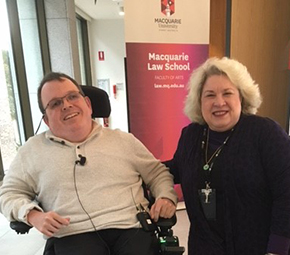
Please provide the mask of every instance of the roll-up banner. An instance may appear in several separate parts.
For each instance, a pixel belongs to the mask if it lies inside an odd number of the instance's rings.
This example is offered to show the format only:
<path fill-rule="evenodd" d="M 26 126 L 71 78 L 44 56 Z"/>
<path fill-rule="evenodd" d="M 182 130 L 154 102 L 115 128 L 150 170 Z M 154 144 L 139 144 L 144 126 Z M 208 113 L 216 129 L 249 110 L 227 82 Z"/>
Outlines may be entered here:
<path fill-rule="evenodd" d="M 189 119 L 183 114 L 184 102 L 187 92 L 187 85 L 191 72 L 208 57 L 209 31 L 209 14 L 210 0 L 205 0 L 125 0 L 124 4 L 125 16 L 126 66 L 128 103 L 129 129 L 159 160 L 164 161 L 172 158 L 180 136 L 182 128 L 189 124 Z"/>

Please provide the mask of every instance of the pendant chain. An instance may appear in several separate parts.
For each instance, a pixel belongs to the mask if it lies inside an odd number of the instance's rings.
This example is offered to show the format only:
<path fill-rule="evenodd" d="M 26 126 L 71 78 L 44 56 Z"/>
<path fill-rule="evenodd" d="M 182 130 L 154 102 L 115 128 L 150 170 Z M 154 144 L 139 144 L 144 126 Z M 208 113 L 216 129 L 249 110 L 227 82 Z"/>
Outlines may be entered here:
<path fill-rule="evenodd" d="M 225 145 L 230 137 L 234 129 L 234 128 L 232 129 L 230 133 L 223 142 L 215 151 L 209 159 L 208 158 L 209 137 L 209 128 L 207 128 L 206 141 L 206 145 L 204 141 L 202 141 L 202 147 L 204 150 L 204 145 L 206 146 L 205 151 L 205 163 L 203 167 L 203 170 L 207 171 L 207 170 L 211 171 L 213 166 L 214 160 L 214 158 L 217 158 Z M 205 137 L 206 128 L 204 131 L 204 135 Z"/>

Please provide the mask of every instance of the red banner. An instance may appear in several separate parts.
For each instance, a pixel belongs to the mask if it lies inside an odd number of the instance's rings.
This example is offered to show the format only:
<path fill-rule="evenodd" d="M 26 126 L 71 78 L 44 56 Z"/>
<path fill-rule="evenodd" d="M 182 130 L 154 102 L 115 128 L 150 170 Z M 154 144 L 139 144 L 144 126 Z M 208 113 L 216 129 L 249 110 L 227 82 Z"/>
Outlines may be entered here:
<path fill-rule="evenodd" d="M 187 117 L 183 114 L 184 102 L 187 92 L 186 88 L 191 71 L 202 63 L 208 56 L 208 45 L 182 44 L 166 44 L 144 43 L 126 43 L 127 59 L 127 80 L 129 115 L 129 124 L 130 130 L 136 137 L 142 141 L 145 145 L 155 156 L 163 161 L 171 158 L 176 148 L 179 137 L 180 137 L 181 129 L 189 123 Z"/>

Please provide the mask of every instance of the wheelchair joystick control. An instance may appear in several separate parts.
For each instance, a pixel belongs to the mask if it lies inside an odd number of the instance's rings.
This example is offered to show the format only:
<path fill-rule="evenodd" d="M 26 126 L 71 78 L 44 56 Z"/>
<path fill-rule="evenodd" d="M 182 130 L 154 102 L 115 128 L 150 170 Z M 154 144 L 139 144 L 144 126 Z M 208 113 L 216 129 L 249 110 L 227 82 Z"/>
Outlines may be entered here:
<path fill-rule="evenodd" d="M 185 252 L 185 248 L 181 246 L 179 246 L 179 241 L 178 237 L 173 235 L 173 231 L 171 228 L 175 225 L 177 220 L 175 214 L 172 218 L 168 219 L 163 218 L 159 218 L 158 222 L 155 223 L 151 218 L 148 212 L 144 209 L 142 205 L 140 204 L 137 208 L 139 212 L 137 214 L 137 218 L 139 221 L 143 229 L 148 232 L 153 232 L 155 233 L 159 243 L 160 250 L 160 254 L 163 255 L 181 255 Z"/>
<path fill-rule="evenodd" d="M 172 218 L 168 219 L 160 218 L 156 224 L 158 229 L 157 233 L 158 241 L 159 239 L 160 253 L 162 255 L 181 255 L 185 252 L 185 248 L 179 245 L 179 241 L 178 237 L 173 235 L 173 231 L 172 228 L 176 223 L 177 219 L 175 214 Z"/>

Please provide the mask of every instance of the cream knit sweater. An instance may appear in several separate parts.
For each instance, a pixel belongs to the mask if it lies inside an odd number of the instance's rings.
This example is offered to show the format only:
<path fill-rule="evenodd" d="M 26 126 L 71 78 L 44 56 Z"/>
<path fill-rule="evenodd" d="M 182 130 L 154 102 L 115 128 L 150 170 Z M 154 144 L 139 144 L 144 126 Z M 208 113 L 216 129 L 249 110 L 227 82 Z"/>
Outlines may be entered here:
<path fill-rule="evenodd" d="M 30 138 L 20 149 L 3 181 L 0 191 L 0 209 L 9 221 L 18 220 L 26 222 L 26 215 L 33 208 L 37 207 L 35 200 L 40 202 L 44 211 L 54 211 L 62 216 L 70 218 L 70 225 L 62 229 L 57 233 L 57 237 L 92 231 L 101 229 L 116 228 L 126 229 L 140 226 L 136 218 L 136 205 L 141 203 L 145 207 L 149 204 L 144 197 L 141 185 L 143 179 L 157 199 L 161 197 L 167 197 L 176 203 L 177 198 L 173 186 L 173 179 L 167 168 L 148 151 L 143 144 L 132 135 L 118 130 L 112 130 L 101 126 L 94 122 L 94 127 L 89 137 L 83 142 L 78 145 L 56 137 L 49 131 Z M 83 166 L 75 163 L 79 154 L 87 159 Z M 89 215 L 84 212 L 82 205 Z"/>

